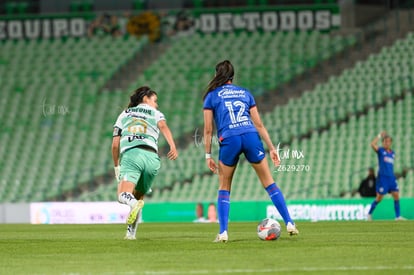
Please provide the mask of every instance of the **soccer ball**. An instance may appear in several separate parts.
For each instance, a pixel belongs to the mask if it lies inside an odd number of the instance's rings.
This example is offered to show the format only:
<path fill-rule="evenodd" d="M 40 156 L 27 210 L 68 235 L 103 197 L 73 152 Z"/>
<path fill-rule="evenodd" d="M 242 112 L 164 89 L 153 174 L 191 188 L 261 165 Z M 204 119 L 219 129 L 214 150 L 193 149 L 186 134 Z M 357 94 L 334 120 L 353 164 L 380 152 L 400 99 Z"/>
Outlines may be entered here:
<path fill-rule="evenodd" d="M 276 240 L 280 237 L 281 233 L 281 227 L 278 221 L 275 220 L 271 218 L 268 218 L 264 219 L 259 223 L 257 227 L 257 231 L 258 237 L 262 240 Z"/>

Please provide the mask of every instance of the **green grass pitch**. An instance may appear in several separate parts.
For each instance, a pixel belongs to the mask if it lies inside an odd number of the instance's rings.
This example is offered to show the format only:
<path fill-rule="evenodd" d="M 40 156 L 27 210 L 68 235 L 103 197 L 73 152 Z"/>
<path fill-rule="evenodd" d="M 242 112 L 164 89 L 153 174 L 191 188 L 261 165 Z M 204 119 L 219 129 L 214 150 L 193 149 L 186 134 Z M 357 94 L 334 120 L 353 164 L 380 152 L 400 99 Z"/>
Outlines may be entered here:
<path fill-rule="evenodd" d="M 255 233 L 257 223 L 248 223 L 234 222 L 229 225 L 229 243 L 212 243 L 218 229 L 218 224 L 164 223 L 148 223 L 140 224 L 136 241 L 124 241 L 125 225 L 34 225 L 21 224 L 0 225 L 0 274 L 71 274 L 122 274 L 126 275 L 139 274 L 155 275 L 204 274 L 369 274 L 414 274 L 414 221 L 375 221 L 371 222 L 298 222 L 300 235 L 291 237 L 286 234 L 285 226 L 279 241 L 260 241 Z"/>

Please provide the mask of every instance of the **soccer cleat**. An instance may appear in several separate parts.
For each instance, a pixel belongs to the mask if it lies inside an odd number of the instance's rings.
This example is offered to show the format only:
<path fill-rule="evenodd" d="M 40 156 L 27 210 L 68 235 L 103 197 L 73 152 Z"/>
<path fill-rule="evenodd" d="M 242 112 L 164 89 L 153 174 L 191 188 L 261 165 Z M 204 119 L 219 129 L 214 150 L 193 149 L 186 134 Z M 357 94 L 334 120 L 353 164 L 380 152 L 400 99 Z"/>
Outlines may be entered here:
<path fill-rule="evenodd" d="M 292 236 L 293 235 L 298 235 L 299 233 L 299 232 L 295 225 L 290 222 L 288 222 L 287 227 L 287 233 Z"/>
<path fill-rule="evenodd" d="M 372 216 L 373 215 L 369 214 L 367 216 L 367 221 L 372 221 Z"/>
<path fill-rule="evenodd" d="M 136 240 L 136 237 L 132 235 L 126 234 L 127 235 L 123 238 L 126 240 Z"/>
<path fill-rule="evenodd" d="M 124 239 L 127 240 L 136 240 L 136 236 L 135 238 L 136 232 L 136 223 L 135 223 L 131 225 L 127 225 L 126 235 L 125 235 Z"/>
<path fill-rule="evenodd" d="M 394 219 L 397 221 L 403 221 L 407 220 L 407 219 L 401 216 L 397 217 Z"/>
<path fill-rule="evenodd" d="M 228 236 L 227 231 L 222 232 L 224 233 L 218 234 L 217 235 L 214 241 L 212 241 L 216 243 L 220 242 L 225 243 L 228 241 Z"/>
<path fill-rule="evenodd" d="M 127 219 L 127 224 L 130 225 L 134 224 L 138 216 L 139 212 L 144 206 L 144 201 L 142 200 L 138 200 L 134 207 L 131 210 Z"/>

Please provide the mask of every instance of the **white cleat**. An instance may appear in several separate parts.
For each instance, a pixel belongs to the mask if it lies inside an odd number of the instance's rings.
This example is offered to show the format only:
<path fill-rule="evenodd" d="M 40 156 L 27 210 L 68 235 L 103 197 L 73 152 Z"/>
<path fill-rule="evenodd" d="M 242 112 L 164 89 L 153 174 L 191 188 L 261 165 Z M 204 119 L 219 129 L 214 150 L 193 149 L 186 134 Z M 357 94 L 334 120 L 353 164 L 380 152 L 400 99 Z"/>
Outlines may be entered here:
<path fill-rule="evenodd" d="M 132 235 L 127 234 L 124 238 L 126 240 L 136 240 L 136 237 Z"/>
<path fill-rule="evenodd" d="M 127 224 L 130 225 L 134 224 L 138 216 L 139 212 L 144 206 L 144 201 L 142 200 L 138 200 L 134 207 L 131 210 L 127 219 Z"/>
<path fill-rule="evenodd" d="M 367 221 L 372 221 L 373 219 L 372 220 L 372 216 L 373 215 L 369 214 L 367 216 Z"/>
<path fill-rule="evenodd" d="M 294 235 L 298 235 L 299 233 L 299 232 L 295 225 L 289 222 L 288 221 L 287 228 L 287 232 L 290 236 Z"/>
<path fill-rule="evenodd" d="M 217 235 L 214 241 L 212 241 L 216 243 L 220 242 L 225 243 L 228 241 L 228 236 L 227 231 L 222 232 L 224 233 L 218 234 Z"/>
<path fill-rule="evenodd" d="M 394 219 L 397 221 L 403 221 L 407 220 L 407 219 L 401 216 L 398 217 Z"/>

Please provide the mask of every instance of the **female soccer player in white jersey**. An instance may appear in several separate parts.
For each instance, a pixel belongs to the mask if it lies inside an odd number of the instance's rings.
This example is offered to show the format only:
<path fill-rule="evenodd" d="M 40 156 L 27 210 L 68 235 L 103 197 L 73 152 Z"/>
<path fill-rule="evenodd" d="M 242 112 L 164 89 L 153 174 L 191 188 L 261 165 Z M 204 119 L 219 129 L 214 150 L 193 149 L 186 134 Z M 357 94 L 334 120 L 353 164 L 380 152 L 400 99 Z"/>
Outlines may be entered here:
<path fill-rule="evenodd" d="M 268 193 L 273 203 L 283 218 L 287 227 L 287 231 L 291 236 L 299 233 L 288 211 L 284 197 L 281 190 L 276 184 L 269 169 L 262 142 L 260 137 L 264 140 L 269 150 L 271 158 L 275 166 L 281 164 L 278 155 L 266 129 L 261 120 L 254 98 L 247 89 L 232 84 L 234 73 L 234 68 L 230 61 L 226 60 L 217 64 L 214 78 L 210 81 L 204 99 L 204 130 L 206 157 L 206 161 L 210 170 L 219 174 L 219 185 L 217 206 L 220 230 L 214 242 L 228 242 L 228 222 L 230 206 L 230 194 L 233 176 L 241 153 L 243 153 L 254 169 L 262 185 Z M 218 168 L 211 156 L 211 144 L 213 129 L 213 119 L 216 125 L 218 138 L 220 143 Z"/>
<path fill-rule="evenodd" d="M 143 197 L 149 191 L 160 167 L 160 159 L 158 155 L 158 148 L 157 144 L 160 130 L 169 145 L 170 149 L 166 156 L 171 160 L 175 160 L 178 155 L 173 137 L 171 132 L 162 113 L 157 110 L 158 106 L 157 101 L 157 93 L 148 87 L 144 86 L 137 89 L 130 97 L 130 102 L 127 109 L 122 112 L 118 117 L 114 126 L 112 148 L 112 153 L 116 178 L 119 180 L 118 191 L 118 202 L 129 205 L 131 208 L 127 221 L 128 226 L 125 239 L 135 240 L 139 214 L 144 205 Z"/>

